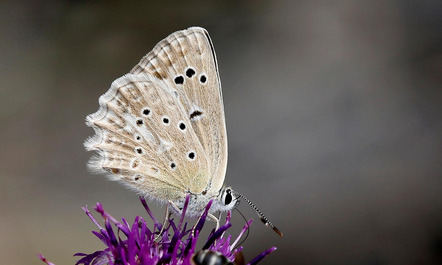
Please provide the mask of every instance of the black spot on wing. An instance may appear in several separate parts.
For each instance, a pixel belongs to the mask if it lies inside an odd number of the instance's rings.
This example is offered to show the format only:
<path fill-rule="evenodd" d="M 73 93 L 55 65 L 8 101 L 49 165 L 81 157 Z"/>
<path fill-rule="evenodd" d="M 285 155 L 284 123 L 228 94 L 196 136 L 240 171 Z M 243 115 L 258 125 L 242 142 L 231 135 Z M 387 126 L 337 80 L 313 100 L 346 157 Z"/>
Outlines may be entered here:
<path fill-rule="evenodd" d="M 202 111 L 197 110 L 193 111 L 190 115 L 190 119 L 193 119 L 197 117 L 202 115 L 204 113 L 200 112 Z"/>

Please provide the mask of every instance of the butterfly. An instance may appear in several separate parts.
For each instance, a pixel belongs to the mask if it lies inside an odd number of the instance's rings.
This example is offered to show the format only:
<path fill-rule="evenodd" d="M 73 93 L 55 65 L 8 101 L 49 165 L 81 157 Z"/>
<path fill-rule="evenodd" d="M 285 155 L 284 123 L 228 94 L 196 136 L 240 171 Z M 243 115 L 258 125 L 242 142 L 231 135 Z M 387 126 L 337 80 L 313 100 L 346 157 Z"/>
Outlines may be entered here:
<path fill-rule="evenodd" d="M 98 111 L 86 117 L 86 124 L 94 129 L 95 135 L 87 139 L 84 143 L 86 150 L 98 152 L 89 162 L 89 168 L 96 172 L 105 173 L 113 180 L 117 180 L 146 197 L 164 204 L 171 205 L 175 211 L 182 210 L 186 196 L 191 195 L 186 216 L 199 216 L 209 201 L 214 200 L 209 213 L 214 220 L 214 213 L 232 210 L 241 198 L 252 206 L 265 224 L 282 236 L 281 232 L 248 200 L 241 194 L 224 185 L 227 163 L 227 138 L 221 86 L 214 47 L 207 31 L 199 27 L 192 27 L 185 30 L 175 32 L 160 42 L 127 74 L 115 80 L 108 91 L 99 98 L 99 107 Z"/>

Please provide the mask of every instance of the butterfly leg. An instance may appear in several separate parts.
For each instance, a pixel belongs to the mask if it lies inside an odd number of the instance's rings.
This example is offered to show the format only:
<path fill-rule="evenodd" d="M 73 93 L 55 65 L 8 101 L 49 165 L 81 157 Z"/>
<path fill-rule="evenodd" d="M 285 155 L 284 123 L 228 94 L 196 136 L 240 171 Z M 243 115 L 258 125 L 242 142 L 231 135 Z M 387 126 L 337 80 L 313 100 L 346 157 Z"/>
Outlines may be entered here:
<path fill-rule="evenodd" d="M 221 212 L 220 215 L 220 217 L 218 218 L 216 217 L 212 214 L 208 213 L 208 217 L 211 221 L 215 221 L 216 223 L 216 229 L 214 230 L 218 230 L 220 226 L 220 221 L 219 221 L 221 216 Z"/>
<path fill-rule="evenodd" d="M 214 221 L 216 222 L 216 226 L 215 231 L 218 230 L 219 226 L 219 218 L 215 217 L 213 214 L 209 213 L 207 215 L 207 219 L 211 220 L 209 221 Z M 197 225 L 201 219 L 202 216 L 200 216 L 196 222 L 192 229 L 192 234 L 195 238 L 195 229 Z"/>
<path fill-rule="evenodd" d="M 158 235 L 156 236 L 154 240 L 156 241 L 157 239 L 161 237 L 161 236 L 164 231 L 166 224 L 170 218 L 170 217 L 172 213 L 169 209 L 169 204 L 171 203 L 167 204 L 165 214 L 163 223 L 160 231 Z"/>
<path fill-rule="evenodd" d="M 214 221 L 216 221 L 216 227 L 215 231 L 219 229 L 220 227 L 220 221 L 218 220 L 221 220 L 222 212 L 220 212 L 219 215 L 219 217 L 217 218 L 213 215 L 209 213 L 210 216 L 209 217 Z M 224 233 L 220 236 L 222 237 L 224 234 Z"/>
<path fill-rule="evenodd" d="M 168 206 L 171 206 L 176 213 L 179 213 L 180 216 L 182 213 L 182 211 L 175 203 L 170 200 L 168 201 Z"/>
<path fill-rule="evenodd" d="M 166 224 L 170 219 L 171 216 L 174 211 L 180 215 L 181 215 L 182 211 L 176 204 L 169 200 L 169 201 L 166 207 L 166 210 L 163 224 L 159 234 L 155 239 L 156 240 L 161 236 L 164 231 Z M 173 208 L 172 210 L 169 208 Z"/>

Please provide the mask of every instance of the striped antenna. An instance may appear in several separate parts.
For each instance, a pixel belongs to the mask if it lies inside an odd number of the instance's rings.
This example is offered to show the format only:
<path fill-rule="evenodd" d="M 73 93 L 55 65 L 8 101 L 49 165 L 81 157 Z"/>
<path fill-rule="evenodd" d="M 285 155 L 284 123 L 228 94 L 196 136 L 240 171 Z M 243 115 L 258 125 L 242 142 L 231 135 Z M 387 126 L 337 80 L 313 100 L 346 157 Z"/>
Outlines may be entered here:
<path fill-rule="evenodd" d="M 278 235 L 282 237 L 283 235 L 283 234 L 279 229 L 275 227 L 261 211 L 249 200 L 241 194 L 235 191 L 235 194 L 239 197 L 241 198 L 249 204 L 255 211 L 259 217 L 262 222 L 267 226 L 273 229 L 273 231 L 277 233 Z"/>

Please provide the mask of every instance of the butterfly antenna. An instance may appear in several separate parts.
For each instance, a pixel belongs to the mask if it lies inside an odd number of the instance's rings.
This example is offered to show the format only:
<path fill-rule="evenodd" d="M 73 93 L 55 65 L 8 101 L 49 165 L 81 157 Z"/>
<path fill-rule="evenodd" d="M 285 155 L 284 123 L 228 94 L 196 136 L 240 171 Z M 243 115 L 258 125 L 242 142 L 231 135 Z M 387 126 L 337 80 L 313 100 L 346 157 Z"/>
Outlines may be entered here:
<path fill-rule="evenodd" d="M 281 231 L 274 226 L 260 210 L 249 200 L 241 194 L 237 192 L 234 192 L 238 195 L 237 196 L 241 198 L 249 204 L 255 211 L 260 218 L 261 221 L 267 226 L 273 229 L 273 231 L 277 233 L 278 235 L 282 237 L 283 235 Z"/>

